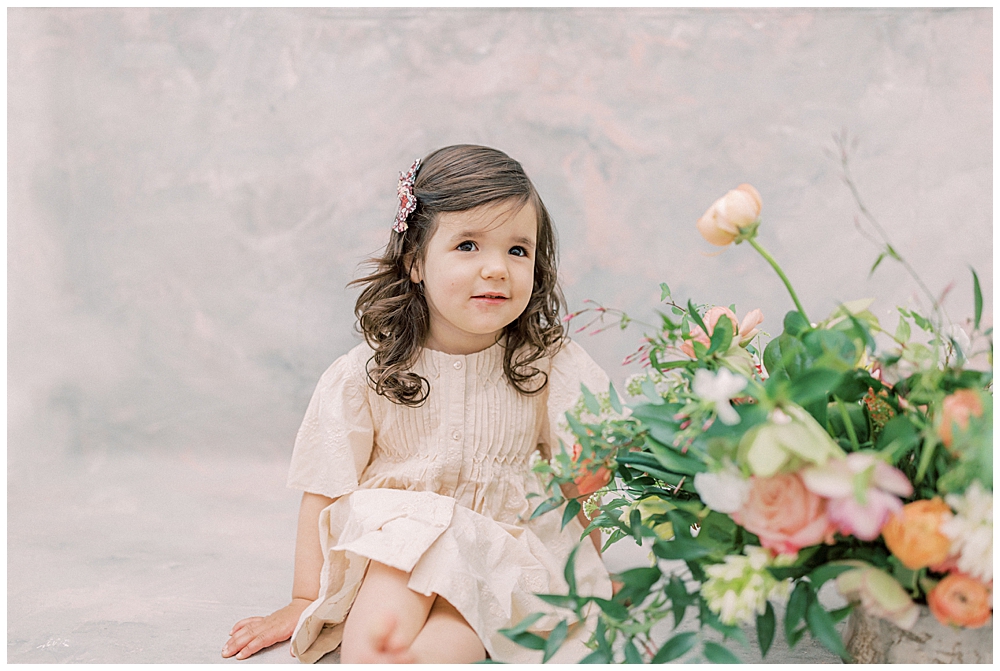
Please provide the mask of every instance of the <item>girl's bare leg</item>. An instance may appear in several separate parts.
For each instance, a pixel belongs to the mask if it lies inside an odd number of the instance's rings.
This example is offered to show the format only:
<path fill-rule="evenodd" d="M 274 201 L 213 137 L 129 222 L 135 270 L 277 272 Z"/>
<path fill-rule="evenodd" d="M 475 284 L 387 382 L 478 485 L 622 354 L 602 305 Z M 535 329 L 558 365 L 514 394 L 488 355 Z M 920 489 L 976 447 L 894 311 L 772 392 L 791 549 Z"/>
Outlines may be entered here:
<path fill-rule="evenodd" d="M 345 623 L 341 654 L 341 663 L 402 663 L 415 661 L 410 648 L 427 619 L 436 595 L 425 596 L 407 588 L 409 574 L 377 562 L 371 561 L 361 587 Z"/>
<path fill-rule="evenodd" d="M 409 649 L 416 663 L 472 663 L 485 660 L 486 652 L 479 638 L 475 632 L 453 605 L 441 597 L 437 595 L 426 622 Z"/>

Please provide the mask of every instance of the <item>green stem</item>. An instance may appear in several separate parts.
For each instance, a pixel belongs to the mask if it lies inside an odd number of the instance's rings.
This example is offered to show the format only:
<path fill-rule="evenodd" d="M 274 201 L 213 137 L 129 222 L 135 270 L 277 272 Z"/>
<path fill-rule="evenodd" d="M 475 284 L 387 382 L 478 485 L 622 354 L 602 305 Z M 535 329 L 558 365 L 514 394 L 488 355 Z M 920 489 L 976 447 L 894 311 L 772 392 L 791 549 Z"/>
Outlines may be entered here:
<path fill-rule="evenodd" d="M 811 324 L 811 322 L 808 318 L 789 280 L 781 268 L 776 261 L 755 239 L 751 237 L 746 240 L 772 267 L 777 273 L 785 285 L 789 293 L 799 312 L 807 322 Z"/>

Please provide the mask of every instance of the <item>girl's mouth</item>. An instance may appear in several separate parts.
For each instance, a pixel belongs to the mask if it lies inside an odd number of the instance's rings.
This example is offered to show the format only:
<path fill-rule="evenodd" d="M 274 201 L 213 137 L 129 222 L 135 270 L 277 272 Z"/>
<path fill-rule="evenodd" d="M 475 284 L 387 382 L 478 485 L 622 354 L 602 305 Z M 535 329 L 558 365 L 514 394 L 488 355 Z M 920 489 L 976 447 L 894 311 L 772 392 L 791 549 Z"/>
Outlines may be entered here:
<path fill-rule="evenodd" d="M 474 296 L 473 297 L 474 300 L 481 301 L 491 304 L 498 304 L 504 302 L 508 298 L 501 294 L 490 294 L 486 294 Z"/>

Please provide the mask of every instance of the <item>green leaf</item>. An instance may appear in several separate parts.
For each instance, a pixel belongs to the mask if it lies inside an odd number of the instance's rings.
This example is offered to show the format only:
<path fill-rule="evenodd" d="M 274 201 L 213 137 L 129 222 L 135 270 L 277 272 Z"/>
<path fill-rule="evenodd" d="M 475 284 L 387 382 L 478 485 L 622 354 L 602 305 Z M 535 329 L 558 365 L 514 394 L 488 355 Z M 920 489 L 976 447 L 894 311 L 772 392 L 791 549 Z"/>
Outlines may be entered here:
<path fill-rule="evenodd" d="M 568 501 L 562 517 L 562 528 L 564 528 L 580 511 L 582 507 L 580 503 L 577 499 L 570 499 Z"/>
<path fill-rule="evenodd" d="M 839 383 L 843 374 L 827 368 L 812 368 L 795 378 L 789 388 L 792 400 L 800 405 L 805 406 L 819 400 L 825 401 L 830 393 Z"/>
<path fill-rule="evenodd" d="M 670 472 L 674 472 L 692 476 L 697 473 L 706 471 L 707 467 L 704 462 L 691 456 L 682 454 L 678 451 L 657 442 L 648 438 L 647 443 L 658 461 L 663 468 Z"/>
<path fill-rule="evenodd" d="M 663 399 L 656 387 L 656 386 L 648 377 L 641 380 L 641 388 L 645 396 L 655 405 L 663 405 L 664 403 Z"/>
<path fill-rule="evenodd" d="M 844 645 L 840 635 L 837 631 L 835 625 L 828 612 L 820 605 L 819 601 L 814 599 L 807 608 L 806 619 L 811 634 L 830 651 L 844 659 L 851 659 Z"/>
<path fill-rule="evenodd" d="M 557 651 L 564 641 L 567 635 L 568 629 L 568 625 L 566 620 L 561 620 L 551 632 L 545 644 L 544 648 L 543 663 L 547 662 Z"/>
<path fill-rule="evenodd" d="M 905 343 L 909 342 L 911 331 L 909 324 L 905 317 L 901 315 L 894 337 L 898 342 Z"/>
<path fill-rule="evenodd" d="M 926 332 L 934 332 L 933 326 L 929 320 L 912 310 L 909 315 L 913 318 L 916 325 Z"/>
<path fill-rule="evenodd" d="M 651 663 L 656 664 L 661 664 L 669 662 L 679 658 L 692 649 L 697 642 L 697 632 L 685 632 L 676 635 L 666 641 L 653 658 Z"/>
<path fill-rule="evenodd" d="M 543 617 L 546 614 L 541 612 L 536 612 L 523 619 L 516 626 L 500 630 L 500 632 L 509 638 L 510 636 L 526 632 L 534 623 Z"/>
<path fill-rule="evenodd" d="M 888 255 L 884 252 L 879 254 L 879 255 L 872 266 L 869 272 L 869 277 L 871 277 L 875 270 L 880 264 L 884 259 Z"/>
<path fill-rule="evenodd" d="M 534 650 L 544 650 L 546 643 L 546 639 L 536 634 L 527 632 L 513 635 L 509 635 L 502 631 L 500 631 L 517 644 L 523 647 Z"/>
<path fill-rule="evenodd" d="M 657 540 L 653 546 L 653 551 L 656 556 L 662 559 L 675 560 L 692 560 L 710 555 L 712 550 L 700 544 L 696 541 L 685 540 L 681 538 L 675 538 L 674 540 L 668 541 Z"/>
<path fill-rule="evenodd" d="M 675 630 L 683 620 L 688 606 L 697 597 L 688 593 L 684 584 L 677 576 L 671 574 L 666 590 L 667 595 L 671 603 L 671 609 L 674 618 L 673 627 Z"/>
<path fill-rule="evenodd" d="M 757 616 L 756 621 L 756 626 L 758 642 L 761 651 L 762 657 L 766 657 L 774 638 L 776 626 L 776 620 L 774 610 L 769 600 L 766 604 L 766 609 L 764 613 Z"/>
<path fill-rule="evenodd" d="M 627 640 L 623 647 L 623 650 L 626 664 L 642 664 L 643 662 L 642 658 L 638 650 L 632 640 Z"/>
<path fill-rule="evenodd" d="M 560 495 L 546 500 L 539 505 L 532 513 L 529 519 L 534 519 L 545 513 L 555 509 L 562 505 L 564 500 Z"/>
<path fill-rule="evenodd" d="M 581 660 L 580 660 L 579 664 L 608 664 L 612 661 L 609 652 L 602 649 L 598 649 L 588 655 Z"/>
<path fill-rule="evenodd" d="M 735 327 L 727 316 L 721 315 L 712 332 L 709 349 L 706 354 L 710 355 L 717 352 L 727 352 L 733 338 L 733 332 Z M 723 324 L 731 325 L 727 328 Z"/>
<path fill-rule="evenodd" d="M 629 524 L 633 536 L 637 542 L 641 545 L 642 541 L 642 525 L 641 514 L 638 509 L 633 509 L 630 514 L 629 519 Z"/>
<path fill-rule="evenodd" d="M 628 601 L 635 605 L 641 604 L 648 594 L 653 585 L 659 580 L 662 574 L 659 567 L 643 567 L 627 570 L 618 575 L 618 579 L 624 584 L 613 599 L 620 603 Z"/>
<path fill-rule="evenodd" d="M 876 448 L 887 458 L 890 464 L 894 464 L 906 454 L 916 447 L 919 442 L 919 434 L 917 429 L 906 416 L 898 415 L 888 421 L 878 438 Z"/>
<path fill-rule="evenodd" d="M 568 595 L 548 594 L 536 594 L 538 598 L 550 604 L 558 607 L 575 609 L 577 605 L 577 598 Z"/>
<path fill-rule="evenodd" d="M 706 641 L 704 645 L 704 654 L 707 659 L 713 663 L 720 664 L 739 664 L 743 662 L 726 648 L 720 644 L 713 641 Z"/>
<path fill-rule="evenodd" d="M 708 330 L 701 316 L 693 303 L 689 300 L 687 305 L 688 309 L 688 315 L 695 323 L 698 326 L 703 330 L 706 335 L 708 334 Z"/>
<path fill-rule="evenodd" d="M 581 384 L 581 393 L 583 397 L 586 408 L 594 415 L 599 416 L 601 413 L 601 409 L 600 404 L 591 391 L 583 384 Z"/>
<path fill-rule="evenodd" d="M 614 387 L 613 383 L 609 383 L 609 398 L 610 404 L 613 410 L 618 414 L 622 414 L 623 408 L 619 397 Z"/>
<path fill-rule="evenodd" d="M 982 314 L 983 302 L 982 294 L 979 280 L 975 270 L 970 267 L 973 276 L 974 304 L 974 328 L 978 330 L 980 323 Z"/>
<path fill-rule="evenodd" d="M 566 582 L 569 587 L 569 594 L 574 595 L 577 593 L 577 586 L 575 574 L 575 555 L 580 546 L 578 545 L 573 548 L 567 559 L 564 570 L 564 575 Z"/>
<path fill-rule="evenodd" d="M 671 294 L 671 290 L 665 281 L 664 283 L 660 283 L 661 293 L 661 302 L 665 301 Z"/>
<path fill-rule="evenodd" d="M 622 604 L 612 600 L 608 600 L 594 597 L 593 600 L 607 616 L 619 621 L 627 620 L 629 616 L 629 610 Z"/>
<path fill-rule="evenodd" d="M 842 573 L 857 567 L 846 564 L 839 564 L 832 563 L 822 565 L 812 571 L 808 576 L 813 589 L 818 592 L 821 586 L 829 580 L 834 578 Z"/>
<path fill-rule="evenodd" d="M 811 325 L 799 311 L 789 311 L 785 316 L 783 322 L 784 332 L 791 336 L 796 336 L 810 329 Z"/>
<path fill-rule="evenodd" d="M 786 638 L 790 647 L 793 646 L 792 638 L 796 628 L 805 615 L 809 600 L 810 590 L 808 583 L 799 580 L 796 584 L 790 596 L 786 609 L 784 624 L 784 630 Z"/>

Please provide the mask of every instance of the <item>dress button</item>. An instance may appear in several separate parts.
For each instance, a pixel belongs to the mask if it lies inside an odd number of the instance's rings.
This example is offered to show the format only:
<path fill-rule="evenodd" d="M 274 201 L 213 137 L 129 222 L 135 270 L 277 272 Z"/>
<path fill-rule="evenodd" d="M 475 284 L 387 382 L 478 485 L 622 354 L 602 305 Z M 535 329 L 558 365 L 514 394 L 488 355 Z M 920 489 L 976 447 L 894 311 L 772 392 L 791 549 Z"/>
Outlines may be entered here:
<path fill-rule="evenodd" d="M 458 441 L 461 439 L 461 432 L 457 431 L 453 431 L 452 436 L 453 440 Z"/>
<path fill-rule="evenodd" d="M 461 361 L 455 361 L 453 365 L 456 370 L 457 370 L 461 369 L 463 364 L 462 363 Z"/>

